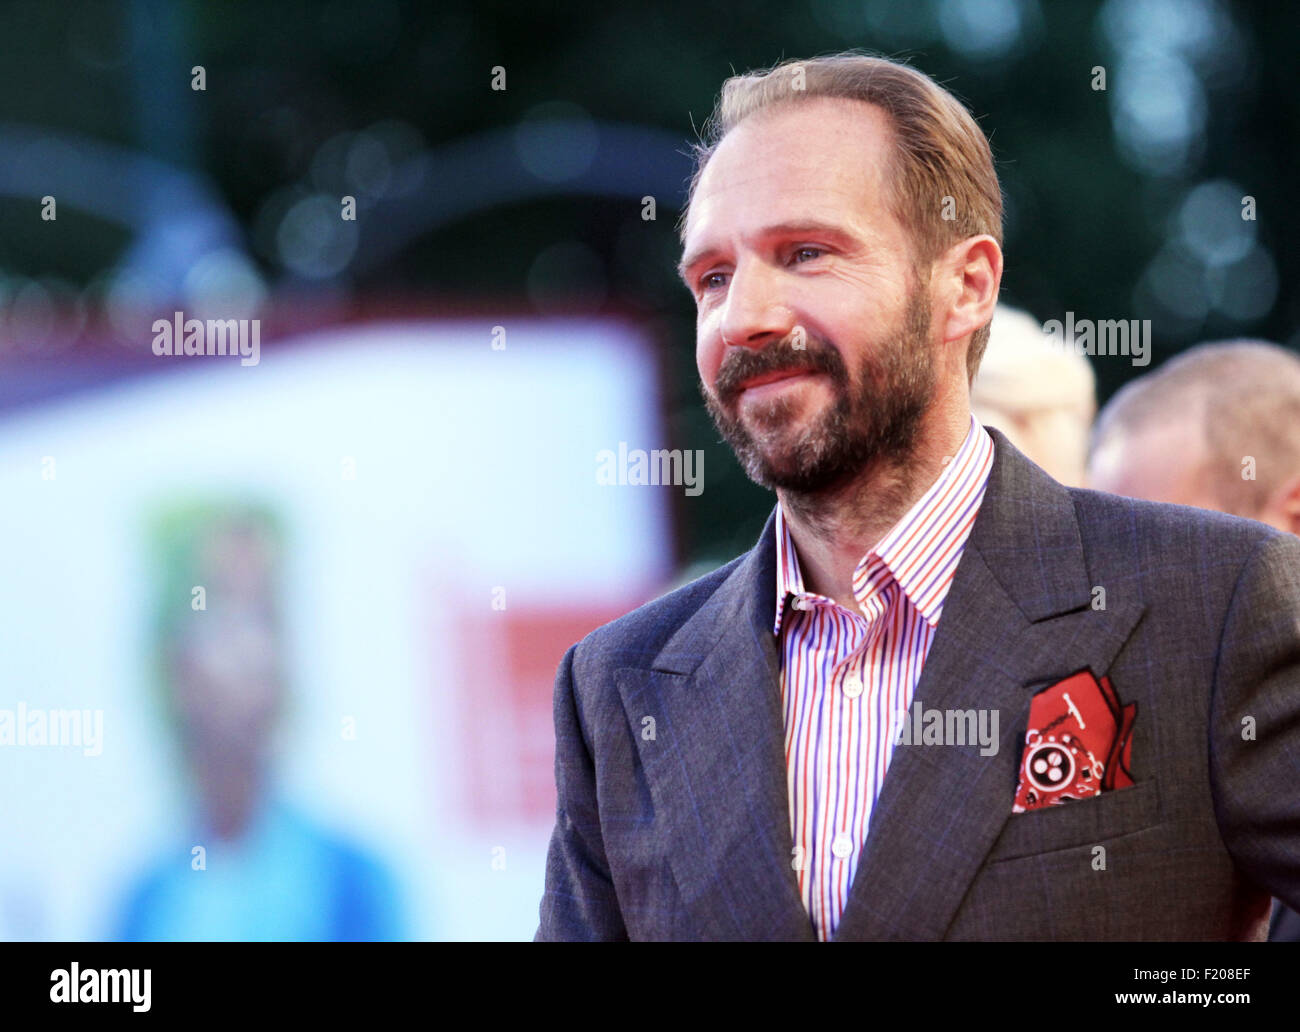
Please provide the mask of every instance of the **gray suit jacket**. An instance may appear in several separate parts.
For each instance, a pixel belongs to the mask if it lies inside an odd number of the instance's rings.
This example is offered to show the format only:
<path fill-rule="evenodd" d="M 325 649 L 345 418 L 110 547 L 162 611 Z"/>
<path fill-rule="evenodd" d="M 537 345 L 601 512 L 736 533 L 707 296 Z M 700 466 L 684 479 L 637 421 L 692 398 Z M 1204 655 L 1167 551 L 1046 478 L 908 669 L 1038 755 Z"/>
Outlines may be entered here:
<path fill-rule="evenodd" d="M 839 940 L 1264 939 L 1272 893 L 1300 907 L 1300 540 L 1254 521 L 1061 486 L 990 428 L 996 452 L 987 491 L 958 568 L 914 697 L 928 709 L 999 709 L 1000 741 L 996 755 L 981 756 L 979 746 L 896 745 L 835 939 Z M 814 940 L 797 888 L 787 795 L 774 616 L 774 511 L 756 546 L 743 557 L 591 633 L 564 654 L 555 684 L 557 819 L 550 844 L 537 940 Z M 1134 786 L 1015 816 L 1012 809 L 1031 695 L 1084 667 L 1111 678 L 1122 703 L 1139 703 L 1131 747 Z"/>

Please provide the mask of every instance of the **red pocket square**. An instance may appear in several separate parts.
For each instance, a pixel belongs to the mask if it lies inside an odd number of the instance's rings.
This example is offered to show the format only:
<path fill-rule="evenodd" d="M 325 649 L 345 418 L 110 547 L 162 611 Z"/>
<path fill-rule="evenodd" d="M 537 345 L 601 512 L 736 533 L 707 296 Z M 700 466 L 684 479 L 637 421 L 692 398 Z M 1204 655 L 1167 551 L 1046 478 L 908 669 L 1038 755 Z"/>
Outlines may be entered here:
<path fill-rule="evenodd" d="M 1084 669 L 1033 696 L 1013 809 L 1015 813 L 1087 798 L 1101 792 L 1134 785 L 1130 772 L 1132 730 L 1138 704 L 1121 705 L 1108 676 L 1098 681 L 1090 670 Z"/>

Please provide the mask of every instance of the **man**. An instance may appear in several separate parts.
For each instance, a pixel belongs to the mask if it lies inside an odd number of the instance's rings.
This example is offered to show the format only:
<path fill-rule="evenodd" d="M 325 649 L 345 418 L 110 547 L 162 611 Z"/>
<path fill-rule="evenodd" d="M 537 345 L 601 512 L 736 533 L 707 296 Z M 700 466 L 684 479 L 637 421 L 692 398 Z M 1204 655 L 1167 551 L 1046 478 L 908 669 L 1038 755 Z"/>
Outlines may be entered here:
<path fill-rule="evenodd" d="M 1159 370 L 1128 383 L 1105 406 L 1094 429 L 1089 462 L 1089 485 L 1122 495 L 1215 510 L 1254 519 L 1291 534 L 1300 534 L 1300 356 L 1268 342 L 1244 340 L 1197 345 L 1163 364 Z M 1275 903 L 1269 939 L 1300 942 L 1300 914 Z"/>
<path fill-rule="evenodd" d="M 1197 345 L 1165 363 L 1156 371 L 1127 383 L 1104 407 L 1093 430 L 1088 467 L 1088 486 L 1122 495 L 1215 510 L 1260 521 L 1287 533 L 1300 534 L 1300 356 L 1268 342 L 1242 340 Z"/>
<path fill-rule="evenodd" d="M 1063 487 L 969 414 L 969 388 L 985 344 L 1002 274 L 1000 193 L 987 142 L 966 109 L 924 75 L 889 61 L 845 53 L 728 80 L 700 157 L 684 219 L 682 274 L 697 303 L 697 362 L 706 406 L 749 474 L 779 499 L 755 548 L 721 568 L 595 631 L 564 654 L 555 687 L 557 809 L 537 939 L 1174 939 L 1263 937 L 1270 892 L 1300 903 L 1300 798 L 1277 785 L 1294 784 L 1300 745 L 1300 541 L 1235 518 Z"/>

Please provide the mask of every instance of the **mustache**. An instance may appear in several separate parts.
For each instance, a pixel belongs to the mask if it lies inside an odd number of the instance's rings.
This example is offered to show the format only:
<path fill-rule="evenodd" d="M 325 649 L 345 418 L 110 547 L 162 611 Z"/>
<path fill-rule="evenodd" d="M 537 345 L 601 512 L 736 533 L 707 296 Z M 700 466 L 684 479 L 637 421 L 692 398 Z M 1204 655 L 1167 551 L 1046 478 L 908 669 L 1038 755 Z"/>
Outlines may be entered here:
<path fill-rule="evenodd" d="M 777 343 L 761 350 L 737 349 L 722 362 L 715 379 L 714 390 L 720 401 L 729 402 L 739 393 L 740 385 L 753 377 L 781 371 L 818 372 L 827 374 L 834 383 L 841 384 L 847 381 L 847 372 L 839 352 L 827 340 L 805 333 L 801 335 L 804 346 L 796 349 L 794 334 Z"/>

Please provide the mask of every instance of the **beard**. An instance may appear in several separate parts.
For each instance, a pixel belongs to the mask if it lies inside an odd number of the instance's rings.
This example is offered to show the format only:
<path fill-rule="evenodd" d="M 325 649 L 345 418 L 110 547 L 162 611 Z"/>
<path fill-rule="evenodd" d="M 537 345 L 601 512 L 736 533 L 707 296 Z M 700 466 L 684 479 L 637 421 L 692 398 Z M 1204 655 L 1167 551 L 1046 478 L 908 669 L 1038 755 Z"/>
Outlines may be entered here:
<path fill-rule="evenodd" d="M 878 464 L 906 466 L 920 437 L 922 420 L 931 403 L 935 388 L 934 354 L 929 341 L 930 317 L 927 294 L 915 280 L 908 299 L 901 336 L 865 351 L 852 378 L 839 351 L 827 340 L 804 333 L 805 348 L 794 348 L 793 335 L 764 350 L 736 349 L 720 366 L 713 394 L 699 383 L 710 416 L 751 480 L 766 488 L 806 496 L 832 490 Z M 747 417 L 742 417 L 737 406 L 742 381 L 764 373 L 795 369 L 823 373 L 829 378 L 834 402 L 807 416 L 802 427 L 795 421 L 807 403 L 787 392 L 749 407 Z"/>

